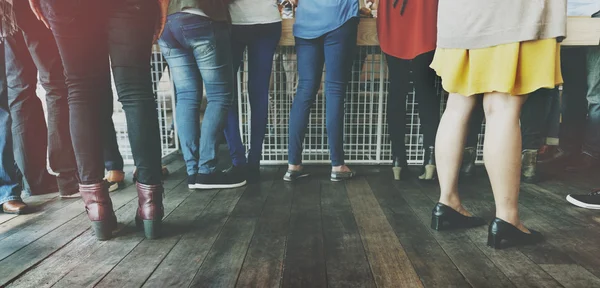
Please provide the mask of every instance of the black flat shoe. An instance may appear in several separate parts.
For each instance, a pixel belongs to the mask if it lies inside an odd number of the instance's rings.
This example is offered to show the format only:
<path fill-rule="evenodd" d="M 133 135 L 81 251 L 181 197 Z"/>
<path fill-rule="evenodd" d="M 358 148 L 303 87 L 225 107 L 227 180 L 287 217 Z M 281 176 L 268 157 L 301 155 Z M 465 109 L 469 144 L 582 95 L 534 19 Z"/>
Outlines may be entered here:
<path fill-rule="evenodd" d="M 505 248 L 509 246 L 526 245 L 536 244 L 544 240 L 542 234 L 536 231 L 532 230 L 528 233 L 523 232 L 513 225 L 501 219 L 497 218 L 489 226 L 488 242 L 487 245 L 492 248 L 497 249 Z M 508 245 L 502 246 L 503 239 Z"/>
<path fill-rule="evenodd" d="M 432 212 L 432 217 L 431 228 L 438 231 L 444 230 L 464 228 L 470 228 L 484 225 L 486 224 L 485 220 L 479 217 L 467 216 L 462 214 L 450 207 L 439 202 L 434 208 Z"/>

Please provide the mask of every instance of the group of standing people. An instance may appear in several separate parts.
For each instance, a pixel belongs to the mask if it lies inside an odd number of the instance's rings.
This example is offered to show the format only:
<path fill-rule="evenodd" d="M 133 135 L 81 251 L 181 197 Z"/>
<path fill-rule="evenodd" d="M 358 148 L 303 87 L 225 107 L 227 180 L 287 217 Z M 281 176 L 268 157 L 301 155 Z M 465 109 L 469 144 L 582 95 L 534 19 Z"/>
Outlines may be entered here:
<path fill-rule="evenodd" d="M 30 0 L 32 11 L 26 9 L 36 30 L 43 30 L 55 56 L 48 67 L 36 63 L 44 85 L 44 71 L 54 69 L 46 82 L 61 84 L 65 93 L 60 94 L 61 106 L 49 106 L 49 114 L 58 115 L 47 123 L 56 134 L 49 133 L 50 142 L 58 140 L 61 154 L 55 161 L 73 159 L 72 172 L 63 172 L 53 166 L 59 180 L 66 175 L 79 181 L 64 194 L 80 193 L 97 238 L 103 241 L 111 237 L 116 221 L 106 182 L 117 183 L 104 177 L 109 117 L 107 100 L 111 95 L 110 79 L 112 71 L 119 99 L 126 114 L 130 141 L 137 171 L 136 180 L 139 202 L 136 220 L 150 239 L 159 236 L 163 217 L 161 157 L 158 121 L 149 64 L 152 43 L 157 40 L 169 67 L 176 93 L 176 122 L 191 189 L 235 188 L 260 179 L 259 166 L 268 117 L 268 94 L 273 57 L 281 35 L 281 17 L 276 0 L 231 0 L 213 1 L 191 0 L 90 0 L 72 1 Z M 369 0 L 377 9 L 378 36 L 389 70 L 388 122 L 393 153 L 393 171 L 396 179 L 406 178 L 405 117 L 405 98 L 414 83 L 424 137 L 425 161 L 421 180 L 440 179 L 441 196 L 432 213 L 432 228 L 438 230 L 479 226 L 487 222 L 470 214 L 461 204 L 458 189 L 458 175 L 472 175 L 476 155 L 475 146 L 483 113 L 486 119 L 484 157 L 496 201 L 496 217 L 490 225 L 488 245 L 498 249 L 505 240 L 519 244 L 534 243 L 542 239 L 540 234 L 525 227 L 519 218 L 518 201 L 522 154 L 520 119 L 523 105 L 529 95 L 541 89 L 553 89 L 562 82 L 559 42 L 566 37 L 566 0 L 492 0 L 488 1 L 470 0 Z M 293 31 L 298 63 L 298 85 L 290 113 L 288 168 L 283 180 L 294 181 L 307 176 L 302 167 L 302 146 L 312 105 L 315 101 L 325 66 L 326 127 L 331 159 L 331 181 L 340 181 L 354 177 L 355 173 L 345 165 L 343 144 L 344 100 L 355 56 L 360 0 L 287 0 L 297 7 Z M 238 111 L 233 107 L 236 86 L 235 75 L 246 49 L 248 53 L 248 84 L 252 131 L 247 155 L 240 136 Z M 234 165 L 224 171 L 217 171 L 218 139 L 224 131 Z M 444 115 L 440 118 L 440 100 L 434 85 L 437 76 L 441 76 L 443 88 L 450 93 Z M 200 107 L 204 90 L 208 101 L 200 128 Z M 12 163 L 12 153 L 3 147 L 2 164 Z M 17 16 L 17 26 L 5 36 L 21 31 L 28 37 Z M 6 174 L 6 184 L 17 176 Z M 485 113 L 475 112 L 481 104 Z M 474 122 L 471 114 L 481 114 Z M 36 45 L 29 45 L 32 56 Z M 1 0 L 14 4 L 22 1 Z"/>

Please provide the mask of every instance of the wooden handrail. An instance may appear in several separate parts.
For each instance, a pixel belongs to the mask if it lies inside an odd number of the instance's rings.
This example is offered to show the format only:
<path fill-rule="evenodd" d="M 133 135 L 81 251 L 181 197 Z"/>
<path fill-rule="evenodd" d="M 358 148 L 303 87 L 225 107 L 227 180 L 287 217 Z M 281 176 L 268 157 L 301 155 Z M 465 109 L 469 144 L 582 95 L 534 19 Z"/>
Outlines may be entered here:
<path fill-rule="evenodd" d="M 600 45 L 600 18 L 578 17 L 568 17 L 567 33 L 568 37 L 561 43 L 565 46 L 593 46 Z M 361 18 L 358 31 L 357 45 L 362 46 L 375 46 L 379 45 L 376 29 L 376 19 L 372 18 Z M 294 39 L 292 31 L 294 20 L 292 19 L 284 19 L 283 21 L 282 36 L 280 42 L 280 46 L 294 46 Z"/>

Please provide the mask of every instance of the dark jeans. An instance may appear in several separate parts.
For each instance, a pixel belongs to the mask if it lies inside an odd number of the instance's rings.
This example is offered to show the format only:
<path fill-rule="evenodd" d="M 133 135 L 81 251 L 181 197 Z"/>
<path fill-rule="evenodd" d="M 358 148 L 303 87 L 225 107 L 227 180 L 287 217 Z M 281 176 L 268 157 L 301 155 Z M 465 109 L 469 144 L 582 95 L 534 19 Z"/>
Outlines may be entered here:
<path fill-rule="evenodd" d="M 291 108 L 289 130 L 289 164 L 298 165 L 302 164 L 302 146 L 308 123 L 311 107 L 315 101 L 322 77 L 323 65 L 325 65 L 326 128 L 332 166 L 344 165 L 344 153 L 343 144 L 344 108 L 347 85 L 350 77 L 356 45 L 357 36 L 358 18 L 353 18 L 337 29 L 315 39 L 304 39 L 296 37 L 295 42 L 298 64 L 299 81 L 295 97 Z"/>
<path fill-rule="evenodd" d="M 159 42 L 163 54 L 168 63 L 176 90 L 177 103 L 176 108 L 176 123 L 188 174 L 193 176 L 197 173 L 208 174 L 215 172 L 217 161 L 218 141 L 222 134 L 227 118 L 227 114 L 233 99 L 234 80 L 231 56 L 230 24 L 223 22 L 219 22 L 197 15 L 185 13 L 176 13 L 169 16 L 162 36 Z M 206 90 L 206 95 L 208 102 L 202 124 L 202 134 L 200 137 L 200 114 L 203 80 Z"/>
<path fill-rule="evenodd" d="M 558 93 L 558 89 L 539 89 L 529 95 L 522 108 L 520 122 L 521 120 L 522 148 L 524 150 L 536 150 L 545 144 L 545 140 L 549 133 L 549 130 L 554 121 L 559 121 L 559 119 L 555 119 L 551 113 L 552 102 L 555 98 L 554 94 Z"/>
<path fill-rule="evenodd" d="M 138 169 L 138 179 L 140 183 L 153 185 L 161 183 L 161 153 L 158 120 L 155 101 L 153 96 L 149 62 L 158 6 L 155 2 L 142 0 L 115 1 L 111 0 L 105 1 L 86 0 L 74 1 L 41 0 L 41 4 L 45 15 L 48 19 L 57 43 L 64 67 L 69 95 L 70 129 L 81 183 L 88 184 L 101 182 L 103 177 L 103 124 L 103 106 L 110 95 L 110 72 L 111 64 L 119 100 L 123 105 L 127 120 L 128 132 L 134 160 Z"/>
<path fill-rule="evenodd" d="M 562 68 L 564 80 L 563 90 L 562 105 L 563 119 L 560 131 L 560 146 L 565 150 L 572 153 L 576 153 L 583 152 L 596 158 L 600 158 L 600 48 L 596 47 L 587 47 L 583 48 L 567 48 L 562 50 Z"/>
<path fill-rule="evenodd" d="M 262 158 L 262 148 L 267 126 L 268 112 L 270 79 L 273 65 L 273 57 L 281 36 L 281 22 L 276 23 L 252 25 L 232 25 L 232 55 L 234 72 L 238 70 L 241 65 L 244 51 L 248 48 L 248 66 L 247 70 L 248 88 L 248 97 L 251 109 L 250 128 L 250 147 L 247 161 L 245 154 L 246 150 L 242 142 L 239 126 L 239 116 L 236 104 L 229 111 L 225 133 L 233 164 L 237 166 L 246 164 L 259 165 Z M 236 94 L 233 99 L 237 99 Z"/>
<path fill-rule="evenodd" d="M 21 200 L 21 187 L 18 183 L 18 179 L 14 158 L 12 143 L 11 122 L 10 112 L 8 102 L 8 95 L 5 69 L 4 39 L 0 38 L 0 205 L 6 202 L 14 200 Z"/>
<path fill-rule="evenodd" d="M 421 128 L 423 136 L 423 146 L 427 148 L 435 145 L 435 139 L 440 120 L 440 98 L 435 87 L 436 75 L 435 71 L 429 67 L 433 59 L 434 51 L 422 54 L 411 60 L 400 59 L 386 54 L 386 58 L 389 72 L 388 79 L 389 83 L 387 109 L 386 113 L 389 133 L 392 144 L 392 156 L 401 158 L 406 164 L 406 149 L 405 145 L 406 125 L 406 100 L 409 93 L 413 91 L 411 81 L 414 85 L 414 91 L 418 108 Z"/>
<path fill-rule="evenodd" d="M 34 15 L 26 1 L 17 1 L 14 7 L 17 22 L 21 30 L 6 39 L 6 47 L 8 91 L 8 96 L 11 112 L 13 140 L 15 160 L 24 177 L 24 187 L 27 194 L 42 190 L 47 190 L 48 181 L 53 178 L 48 174 L 46 166 L 46 155 L 48 150 L 50 166 L 53 171 L 59 174 L 60 187 L 72 187 L 77 184 L 76 171 L 76 164 L 69 131 L 67 93 L 63 68 L 53 35 Z M 36 93 L 38 71 L 40 78 L 40 82 L 46 92 L 46 101 L 48 109 L 48 128 L 45 120 L 41 102 Z M 73 191 L 62 191 L 68 193 Z"/>

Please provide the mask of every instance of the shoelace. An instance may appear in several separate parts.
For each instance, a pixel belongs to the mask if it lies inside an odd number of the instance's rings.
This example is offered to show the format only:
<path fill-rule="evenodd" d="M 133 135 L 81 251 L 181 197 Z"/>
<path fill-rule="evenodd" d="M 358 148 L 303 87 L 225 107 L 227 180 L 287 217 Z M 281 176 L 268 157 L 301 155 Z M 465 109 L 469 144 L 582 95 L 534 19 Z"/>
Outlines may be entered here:
<path fill-rule="evenodd" d="M 595 189 L 597 190 L 589 194 L 589 196 L 600 196 L 600 189 Z"/>

